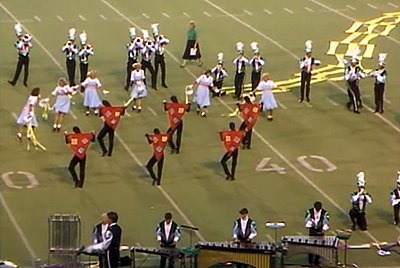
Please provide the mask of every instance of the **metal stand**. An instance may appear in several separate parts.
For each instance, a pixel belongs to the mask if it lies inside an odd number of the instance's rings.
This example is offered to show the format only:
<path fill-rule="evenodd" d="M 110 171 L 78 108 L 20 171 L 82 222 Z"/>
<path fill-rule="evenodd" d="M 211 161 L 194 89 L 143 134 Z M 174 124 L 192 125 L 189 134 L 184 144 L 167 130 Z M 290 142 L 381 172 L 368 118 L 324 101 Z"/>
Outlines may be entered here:
<path fill-rule="evenodd" d="M 347 264 L 347 251 L 349 247 L 348 242 L 351 236 L 351 231 L 347 230 L 343 232 L 338 234 L 337 237 L 340 240 L 344 241 L 345 245 L 344 246 L 344 258 L 343 263 L 338 263 L 338 266 L 341 267 L 358 267 L 357 264 Z"/>
<path fill-rule="evenodd" d="M 181 225 L 181 228 L 187 232 L 189 233 L 190 237 L 190 249 L 193 249 L 193 237 L 196 231 L 199 231 L 199 228 L 185 225 Z M 190 259 L 190 266 L 188 267 L 195 267 L 195 265 L 193 263 L 193 256 L 191 256 Z"/>

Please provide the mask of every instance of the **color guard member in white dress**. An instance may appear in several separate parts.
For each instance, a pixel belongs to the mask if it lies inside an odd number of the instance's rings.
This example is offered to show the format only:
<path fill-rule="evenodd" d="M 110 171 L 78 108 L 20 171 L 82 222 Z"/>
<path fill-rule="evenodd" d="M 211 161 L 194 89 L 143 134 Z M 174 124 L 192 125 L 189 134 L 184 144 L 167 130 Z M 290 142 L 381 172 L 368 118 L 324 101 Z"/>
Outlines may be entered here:
<path fill-rule="evenodd" d="M 132 105 L 132 110 L 136 110 L 137 108 L 138 113 L 140 113 L 142 108 L 141 106 L 142 102 L 142 98 L 146 97 L 147 95 L 147 89 L 145 83 L 144 84 L 145 79 L 145 75 L 143 69 L 142 71 L 142 66 L 140 63 L 136 63 L 134 64 L 133 65 L 133 70 L 131 74 L 131 91 L 130 95 L 134 102 L 133 107 Z"/>
<path fill-rule="evenodd" d="M 206 70 L 203 75 L 202 75 L 196 79 L 195 86 L 197 83 L 197 91 L 194 100 L 197 104 L 198 108 L 197 109 L 197 113 L 201 115 L 202 117 L 206 117 L 206 109 L 210 104 L 210 94 L 209 92 L 210 88 L 213 88 L 213 78 L 211 75 L 211 70 Z"/>
<path fill-rule="evenodd" d="M 275 88 L 277 88 L 277 85 L 270 79 L 270 75 L 267 73 L 263 73 L 261 81 L 257 87 L 257 90 L 263 91 L 263 94 L 260 102 L 263 103 L 263 111 L 267 111 L 267 119 L 271 121 L 273 120 L 273 109 L 277 108 L 278 107 L 272 91 Z"/>
<path fill-rule="evenodd" d="M 89 109 L 91 108 L 94 109 L 94 114 L 97 115 L 98 113 L 98 109 L 101 105 L 101 103 L 100 99 L 98 95 L 98 90 L 102 85 L 97 77 L 97 73 L 94 71 L 89 71 L 88 76 L 85 81 L 80 85 L 85 88 L 84 95 L 84 105 L 87 109 L 86 114 L 87 117 L 90 113 Z"/>
<path fill-rule="evenodd" d="M 66 78 L 60 78 L 58 81 L 58 85 L 51 94 L 52 96 L 56 97 L 56 100 L 53 106 L 53 111 L 56 113 L 53 126 L 53 132 L 59 132 L 61 127 L 62 122 L 65 115 L 69 113 L 70 109 L 70 103 L 71 101 L 69 95 L 75 93 L 78 86 L 72 87 L 69 86 L 65 79 Z"/>
<path fill-rule="evenodd" d="M 34 106 L 38 103 L 40 95 L 40 88 L 37 87 L 32 90 L 27 102 L 23 108 L 17 120 L 17 124 L 19 125 L 19 129 L 17 134 L 17 138 L 20 142 L 22 139 L 22 133 L 24 126 L 28 126 L 30 123 L 33 129 L 38 126 L 38 123 L 36 117 L 34 113 Z"/>

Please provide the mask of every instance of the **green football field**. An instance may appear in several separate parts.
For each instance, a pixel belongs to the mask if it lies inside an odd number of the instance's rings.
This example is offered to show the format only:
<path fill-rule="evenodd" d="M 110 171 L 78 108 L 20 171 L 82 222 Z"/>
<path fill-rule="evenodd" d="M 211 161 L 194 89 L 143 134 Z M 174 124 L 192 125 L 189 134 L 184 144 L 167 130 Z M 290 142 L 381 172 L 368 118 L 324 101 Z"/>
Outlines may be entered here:
<path fill-rule="evenodd" d="M 265 228 L 265 222 L 284 220 L 288 224 L 279 235 L 307 235 L 303 213 L 318 199 L 331 214 L 331 236 L 338 229 L 350 228 L 351 224 L 348 215 L 350 193 L 356 190 L 356 174 L 362 170 L 366 173 L 367 190 L 372 196 L 374 203 L 367 208 L 368 232 L 355 231 L 349 243 L 355 245 L 376 242 L 395 242 L 400 234 L 400 228 L 393 226 L 389 194 L 396 182 L 400 151 L 399 136 L 400 60 L 400 2 L 388 0 L 286 0 L 282 1 L 238 0 L 150 0 L 143 2 L 123 0 L 48 0 L 2 0 L 0 32 L 0 84 L 1 88 L 0 109 L 0 170 L 3 180 L 1 184 L 0 259 L 10 259 L 22 266 L 29 266 L 32 258 L 47 259 L 47 218 L 50 213 L 77 213 L 82 218 L 82 244 L 89 244 L 93 227 L 103 212 L 114 210 L 119 212 L 124 244 L 156 247 L 155 229 L 165 212 L 171 211 L 178 223 L 200 227 L 195 241 L 227 241 L 231 239 L 232 224 L 240 208 L 247 207 L 258 225 L 258 241 L 272 240 L 273 232 Z M 19 144 L 15 139 L 17 128 L 15 120 L 34 86 L 41 86 L 41 96 L 48 96 L 56 85 L 58 78 L 66 76 L 65 59 L 61 49 L 68 36 L 68 29 L 75 26 L 77 34 L 85 30 L 96 54 L 90 59 L 90 69 L 96 70 L 105 89 L 111 92 L 105 97 L 113 104 L 121 104 L 129 98 L 124 87 L 127 55 L 125 49 L 130 27 L 150 29 L 151 23 L 159 23 L 159 30 L 171 40 L 166 57 L 168 89 L 149 90 L 149 95 L 144 101 L 141 115 L 129 110 L 118 127 L 113 158 L 101 158 L 99 144 L 93 144 L 88 155 L 85 187 L 81 190 L 75 190 L 67 167 L 72 153 L 65 143 L 62 132 L 78 125 L 85 131 L 100 131 L 103 122 L 93 115 L 86 117 L 80 94 L 74 97 L 73 115 L 67 117 L 60 133 L 51 133 L 53 115 L 46 121 L 41 118 L 42 108 L 35 108 L 40 125 L 36 133 L 38 140 L 47 147 L 47 151 L 26 150 L 26 143 Z M 165 131 L 169 125 L 161 102 L 174 94 L 184 100 L 184 88 L 205 70 L 215 65 L 218 52 L 223 52 L 229 76 L 225 81 L 225 86 L 233 86 L 234 67 L 230 62 L 235 58 L 237 41 L 244 42 L 247 56 L 251 57 L 250 42 L 257 41 L 267 64 L 264 70 L 290 92 L 275 94 L 280 107 L 275 112 L 274 122 L 269 122 L 264 114 L 259 120 L 253 133 L 253 143 L 251 151 L 240 151 L 236 182 L 226 181 L 219 160 L 225 152 L 217 134 L 232 121 L 239 125 L 241 118 L 224 116 L 234 111 L 236 101 L 229 95 L 212 101 L 207 119 L 198 117 L 194 110 L 185 116 L 182 152 L 178 155 L 166 155 L 162 186 L 151 186 L 151 181 L 143 166 L 153 153 L 144 136 L 156 126 Z M 337 58 L 346 53 L 351 44 L 359 44 L 365 56 L 361 63 L 365 69 L 375 69 L 378 54 L 386 51 L 388 74 L 384 115 L 374 113 L 373 79 L 369 78 L 360 82 L 365 105 L 359 116 L 344 108 L 348 98 Z M 309 39 L 313 40 L 313 54 L 322 61 L 321 71 L 316 70 L 318 82 L 312 85 L 311 103 L 297 103 L 298 87 L 293 79 L 298 71 L 298 59 L 303 56 L 304 42 Z M 18 20 L 33 37 L 30 68 L 29 89 L 22 86 L 22 76 L 15 88 L 6 83 L 14 74 L 17 57 L 13 44 L 15 40 L 14 24 Z M 362 267 L 400 267 L 400 256 L 395 253 L 387 257 L 379 257 L 373 247 L 369 249 L 354 249 L 349 252 L 349 262 L 356 262 Z M 183 70 L 179 65 L 186 40 L 187 22 L 196 20 L 204 67 L 191 62 Z M 34 176 L 39 185 L 29 188 L 26 174 Z M 189 235 L 183 232 L 182 247 L 189 245 Z M 361 29 L 351 29 L 354 22 L 362 22 Z M 7 178 L 11 180 L 18 189 L 5 185 Z M 353 31 L 370 31 L 358 36 Z"/>

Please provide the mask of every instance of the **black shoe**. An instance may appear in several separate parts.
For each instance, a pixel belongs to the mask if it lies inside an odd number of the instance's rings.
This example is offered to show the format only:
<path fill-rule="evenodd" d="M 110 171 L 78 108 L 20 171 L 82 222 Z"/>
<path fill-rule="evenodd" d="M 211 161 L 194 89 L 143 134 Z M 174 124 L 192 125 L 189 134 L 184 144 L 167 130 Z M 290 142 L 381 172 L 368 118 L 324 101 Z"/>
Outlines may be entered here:
<path fill-rule="evenodd" d="M 226 92 L 224 91 L 220 91 L 219 95 L 217 96 L 220 97 L 227 95 L 226 94 Z"/>
<path fill-rule="evenodd" d="M 160 184 L 160 180 L 157 181 L 157 186 L 161 185 Z"/>
<path fill-rule="evenodd" d="M 363 108 L 363 105 L 361 103 L 357 106 L 359 106 L 359 108 Z"/>
<path fill-rule="evenodd" d="M 106 155 L 109 157 L 113 156 L 112 155 L 112 153 L 110 152 Z"/>
<path fill-rule="evenodd" d="M 79 187 L 79 182 L 75 182 L 73 189 L 74 187 L 74 189 Z"/>
<path fill-rule="evenodd" d="M 357 110 L 352 112 L 355 112 L 353 113 L 359 114 L 361 113 Z"/>
<path fill-rule="evenodd" d="M 156 85 L 152 85 L 152 87 L 154 90 L 158 90 L 157 86 Z"/>
<path fill-rule="evenodd" d="M 303 102 L 303 99 L 299 99 L 298 102 L 301 103 Z"/>
<path fill-rule="evenodd" d="M 157 181 L 153 179 L 152 184 L 152 186 L 154 186 L 156 182 Z"/>
<path fill-rule="evenodd" d="M 53 128 L 52 132 L 54 133 L 57 132 L 57 128 Z"/>
<path fill-rule="evenodd" d="M 355 231 L 356 229 L 356 224 L 353 224 L 352 227 L 352 231 Z"/>
<path fill-rule="evenodd" d="M 8 83 L 12 85 L 13 86 L 15 86 L 16 82 L 8 80 Z"/>
<path fill-rule="evenodd" d="M 101 157 L 102 157 L 106 156 L 108 152 L 107 151 L 103 151 Z"/>
<path fill-rule="evenodd" d="M 378 113 L 380 111 L 377 109 L 372 113 Z"/>
<path fill-rule="evenodd" d="M 170 152 L 170 154 L 174 154 L 176 151 L 175 147 L 174 149 L 173 147 Z"/>
<path fill-rule="evenodd" d="M 135 111 L 136 110 L 136 106 L 132 106 L 132 111 Z"/>
<path fill-rule="evenodd" d="M 127 92 L 129 88 L 129 86 L 126 86 L 124 88 Z"/>
<path fill-rule="evenodd" d="M 308 97 L 306 97 L 306 101 L 309 102 L 310 102 L 310 98 Z"/>
<path fill-rule="evenodd" d="M 233 181 L 236 180 L 235 177 L 231 176 L 231 179 L 229 180 Z"/>
<path fill-rule="evenodd" d="M 226 180 L 230 180 L 231 176 L 230 175 L 226 175 Z"/>
<path fill-rule="evenodd" d="M 25 82 L 22 84 L 26 87 L 28 87 L 28 86 L 27 82 Z"/>
<path fill-rule="evenodd" d="M 384 112 L 383 108 L 382 111 L 381 109 L 379 113 L 383 114 Z"/>
<path fill-rule="evenodd" d="M 163 82 L 162 87 L 167 88 L 169 87 L 164 83 Z"/>
<path fill-rule="evenodd" d="M 177 154 L 181 153 L 180 152 L 180 149 L 176 149 L 175 152 Z"/>

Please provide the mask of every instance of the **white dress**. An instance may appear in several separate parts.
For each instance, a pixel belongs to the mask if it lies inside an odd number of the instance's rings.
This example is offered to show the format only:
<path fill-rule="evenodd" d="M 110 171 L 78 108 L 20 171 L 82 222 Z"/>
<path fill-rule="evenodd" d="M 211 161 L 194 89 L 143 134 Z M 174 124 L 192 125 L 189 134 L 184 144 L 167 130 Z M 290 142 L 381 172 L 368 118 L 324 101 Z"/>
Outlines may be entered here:
<path fill-rule="evenodd" d="M 131 97 L 137 99 L 142 98 L 147 96 L 147 91 L 146 86 L 144 83 L 145 75 L 143 70 L 139 70 L 138 72 L 135 68 L 135 70 L 133 70 L 131 74 L 131 78 L 132 86 L 130 94 Z"/>
<path fill-rule="evenodd" d="M 257 87 L 257 90 L 262 90 L 263 92 L 263 94 L 261 98 L 261 103 L 263 103 L 263 110 L 270 110 L 274 109 L 278 107 L 272 91 L 272 89 L 276 88 L 278 86 L 271 80 L 267 80 L 269 81 L 261 81 Z"/>
<path fill-rule="evenodd" d="M 101 104 L 101 102 L 97 91 L 100 86 L 101 88 L 101 84 L 100 82 L 97 78 L 93 79 L 88 77 L 82 84 L 85 88 L 84 97 L 84 105 L 85 107 L 94 108 L 98 108 Z"/>
<path fill-rule="evenodd" d="M 198 84 L 197 91 L 195 95 L 194 102 L 198 104 L 201 107 L 206 107 L 210 105 L 210 98 L 209 89 L 210 85 L 212 88 L 213 84 L 213 78 L 210 76 L 208 77 L 204 74 L 197 78 L 196 83 Z"/>
<path fill-rule="evenodd" d="M 37 103 L 39 98 L 38 96 L 30 96 L 26 104 L 23 108 L 17 120 L 17 124 L 22 125 L 27 125 L 28 121 L 28 117 L 31 116 L 31 126 L 36 127 L 38 126 L 38 123 L 36 117 L 34 113 L 34 107 Z M 29 111 L 29 106 L 32 105 L 32 112 Z"/>
<path fill-rule="evenodd" d="M 72 89 L 67 85 L 63 87 L 57 86 L 52 93 L 53 96 L 56 96 L 56 100 L 53 107 L 53 111 L 57 113 L 62 113 L 66 114 L 69 113 L 70 109 L 70 99 L 68 95 L 68 94 L 72 93 Z"/>

